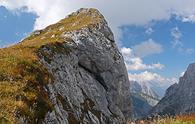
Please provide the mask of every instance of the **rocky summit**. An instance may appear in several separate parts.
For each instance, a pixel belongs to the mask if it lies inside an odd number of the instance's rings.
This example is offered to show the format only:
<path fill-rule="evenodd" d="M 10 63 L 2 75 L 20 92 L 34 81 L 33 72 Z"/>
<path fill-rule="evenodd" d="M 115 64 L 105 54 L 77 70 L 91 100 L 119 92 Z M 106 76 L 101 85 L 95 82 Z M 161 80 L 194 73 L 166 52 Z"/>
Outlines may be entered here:
<path fill-rule="evenodd" d="M 33 32 L 31 35 L 19 43 L 15 45 L 6 48 L 0 49 L 0 121 L 4 123 L 19 123 L 23 124 L 32 123 L 57 124 L 115 124 L 123 123 L 131 117 L 131 107 L 129 81 L 123 58 L 116 45 L 113 34 L 103 16 L 95 9 L 80 9 L 57 23 L 49 26 L 42 30 Z"/>
<path fill-rule="evenodd" d="M 179 114 L 185 114 L 194 113 L 195 111 L 195 63 L 189 65 L 183 77 L 181 77 L 178 84 L 174 84 L 168 88 L 165 95 L 162 99 L 155 107 L 153 110 L 153 113 L 166 114 L 176 115 Z"/>

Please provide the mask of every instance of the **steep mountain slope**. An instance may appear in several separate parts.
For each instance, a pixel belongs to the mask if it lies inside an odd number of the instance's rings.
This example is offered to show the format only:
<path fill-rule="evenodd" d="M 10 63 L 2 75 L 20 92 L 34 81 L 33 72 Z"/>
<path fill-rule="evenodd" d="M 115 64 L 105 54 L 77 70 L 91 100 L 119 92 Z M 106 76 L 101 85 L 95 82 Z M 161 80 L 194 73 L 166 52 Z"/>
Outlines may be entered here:
<path fill-rule="evenodd" d="M 152 89 L 159 97 L 160 98 L 161 98 L 165 95 L 167 88 L 168 88 L 172 85 L 178 82 L 176 78 L 171 78 L 173 79 L 165 79 L 165 81 L 152 81 L 146 82 L 146 85 Z"/>
<path fill-rule="evenodd" d="M 119 52 L 115 43 L 113 35 L 104 18 L 96 9 L 81 9 L 57 23 L 47 27 L 43 30 L 37 31 L 21 42 L 11 47 L 0 49 L 0 121 L 10 123 L 28 123 L 65 124 L 89 123 L 94 124 L 122 123 L 130 117 L 131 117 L 131 107 L 129 82 L 127 73 L 121 53 Z"/>
<path fill-rule="evenodd" d="M 159 97 L 149 86 L 142 82 L 143 83 L 141 83 L 134 81 L 130 81 L 131 86 L 130 90 L 131 89 L 132 102 L 133 106 L 133 114 L 135 118 L 145 117 L 149 113 L 152 108 L 153 107 L 158 103 L 159 99 Z"/>
<path fill-rule="evenodd" d="M 148 103 L 149 104 L 152 106 L 155 106 L 158 102 L 160 98 L 159 97 L 153 90 L 154 89 L 152 89 L 146 84 L 142 82 L 143 83 L 139 83 L 135 81 L 131 81 L 131 88 L 130 88 L 132 93 L 136 94 L 140 94 L 140 96 L 141 96 L 146 99 L 146 100 Z"/>
<path fill-rule="evenodd" d="M 152 106 L 148 104 L 148 103 L 145 98 L 144 98 L 140 95 L 139 94 L 135 94 L 131 93 L 132 97 L 131 95 L 132 99 L 132 109 L 133 113 L 131 114 L 133 114 L 133 118 L 136 119 L 142 118 L 147 116 L 150 111 L 152 108 Z"/>
<path fill-rule="evenodd" d="M 167 90 L 165 95 L 162 99 L 155 107 L 152 112 L 154 113 L 167 114 L 172 114 L 172 115 L 184 113 L 188 113 L 195 112 L 195 63 L 189 65 L 183 77 L 181 77 L 178 84 L 175 84 L 169 87 Z"/>

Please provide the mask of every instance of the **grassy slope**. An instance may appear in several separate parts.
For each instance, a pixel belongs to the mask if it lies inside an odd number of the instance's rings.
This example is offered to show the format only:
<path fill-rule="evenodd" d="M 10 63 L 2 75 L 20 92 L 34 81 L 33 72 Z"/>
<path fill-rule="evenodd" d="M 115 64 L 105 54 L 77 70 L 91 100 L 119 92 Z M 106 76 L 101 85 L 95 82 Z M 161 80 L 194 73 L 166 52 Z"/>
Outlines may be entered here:
<path fill-rule="evenodd" d="M 168 118 L 159 119 L 153 122 L 155 124 L 195 124 L 195 115 L 181 115 L 183 116 L 177 116 L 176 118 L 172 118 L 166 117 Z"/>
<path fill-rule="evenodd" d="M 153 118 L 153 121 L 141 120 L 136 122 L 138 123 L 135 124 L 195 124 L 195 114 L 187 114 L 185 115 L 179 115 L 175 117 L 171 117 L 167 116 L 165 117 L 160 117 L 160 115 L 157 119 L 157 116 L 154 120 Z"/>
<path fill-rule="evenodd" d="M 99 22 L 102 17 L 98 15 L 94 18 L 93 16 L 83 13 L 78 14 L 80 15 L 71 15 L 67 18 L 64 19 L 57 23 L 47 27 L 46 29 L 39 31 L 39 35 L 35 33 L 30 36 L 19 43 L 13 46 L 6 48 L 0 49 L 0 124 L 2 120 L 2 122 L 13 123 L 17 122 L 16 116 L 22 116 L 27 118 L 31 123 L 35 123 L 35 119 L 39 119 L 37 120 L 41 122 L 45 115 L 48 111 L 52 110 L 52 106 L 47 95 L 44 91 L 44 87 L 52 77 L 42 65 L 39 61 L 39 58 L 37 54 L 41 46 L 50 44 L 50 46 L 61 43 L 68 40 L 60 35 L 66 32 L 80 29 L 87 26 L 95 26 Z M 90 13 L 95 13 L 98 11 L 94 9 L 90 9 Z M 53 47 L 56 49 L 57 51 L 58 47 Z"/>

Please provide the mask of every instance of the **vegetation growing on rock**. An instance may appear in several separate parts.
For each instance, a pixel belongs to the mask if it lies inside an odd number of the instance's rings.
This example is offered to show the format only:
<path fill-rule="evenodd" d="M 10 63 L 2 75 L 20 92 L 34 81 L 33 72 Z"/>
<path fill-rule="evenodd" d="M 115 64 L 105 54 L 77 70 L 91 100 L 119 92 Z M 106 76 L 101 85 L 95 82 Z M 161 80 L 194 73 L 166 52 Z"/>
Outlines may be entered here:
<path fill-rule="evenodd" d="M 15 45 L 5 48 L 0 49 L 0 111 L 0 121 L 3 121 L 7 123 L 19 123 L 18 119 L 21 119 L 21 117 L 25 117 L 27 122 L 32 123 L 37 123 L 43 119 L 45 115 L 48 111 L 52 111 L 53 107 L 52 103 L 49 101 L 49 97 L 46 92 L 47 89 L 46 84 L 51 82 L 52 78 L 47 69 L 43 67 L 39 60 L 39 54 L 43 55 L 49 62 L 50 56 L 45 53 L 41 52 L 41 47 L 45 46 L 51 48 L 55 52 L 67 52 L 67 49 L 58 46 L 62 46 L 62 43 L 72 41 L 68 38 L 63 36 L 64 33 L 75 30 L 78 30 L 85 27 L 96 26 L 101 20 L 102 16 L 97 14 L 97 10 L 93 9 L 89 9 L 86 16 L 85 12 L 78 14 L 74 13 L 66 18 L 53 25 L 49 26 L 43 30 L 36 31 L 27 38 Z"/>

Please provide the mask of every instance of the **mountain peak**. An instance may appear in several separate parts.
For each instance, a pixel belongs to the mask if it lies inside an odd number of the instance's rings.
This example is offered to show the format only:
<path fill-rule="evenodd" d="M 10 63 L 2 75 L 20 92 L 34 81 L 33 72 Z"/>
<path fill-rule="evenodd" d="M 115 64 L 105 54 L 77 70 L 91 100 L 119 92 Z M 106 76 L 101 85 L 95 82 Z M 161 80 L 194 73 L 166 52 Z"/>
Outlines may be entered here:
<path fill-rule="evenodd" d="M 42 30 L 37 30 L 35 31 L 28 37 L 21 42 L 22 45 L 25 46 L 39 47 L 46 44 L 51 43 L 69 41 L 70 39 L 63 34 L 65 34 L 69 32 L 81 30 L 84 28 L 88 28 L 89 29 L 91 28 L 103 31 L 103 34 L 111 40 L 114 41 L 114 37 L 106 21 L 103 16 L 97 9 L 91 8 L 82 8 L 75 12 L 74 12 L 58 22 L 49 26 Z"/>
<path fill-rule="evenodd" d="M 89 16 L 94 19 L 98 19 L 97 18 L 101 19 L 105 20 L 104 19 L 103 15 L 99 12 L 100 11 L 94 8 L 82 8 L 77 11 L 72 13 L 73 14 L 68 15 L 68 17 L 75 16 L 79 16 L 80 15 L 85 16 Z"/>
<path fill-rule="evenodd" d="M 66 17 L 66 18 L 61 20 L 59 23 L 63 24 L 68 25 L 67 29 L 65 30 L 72 30 L 79 29 L 84 27 L 93 26 L 91 25 L 95 26 L 100 23 L 105 22 L 106 22 L 103 15 L 96 9 L 92 8 L 82 8 L 78 10 L 79 11 L 74 12 Z M 71 26 L 72 28 L 68 27 Z M 71 29 L 68 29 L 69 28 Z"/>
<path fill-rule="evenodd" d="M 193 63 L 189 64 L 189 65 L 186 72 L 185 72 L 184 76 L 187 75 L 192 76 L 192 78 L 195 74 L 195 63 Z"/>

